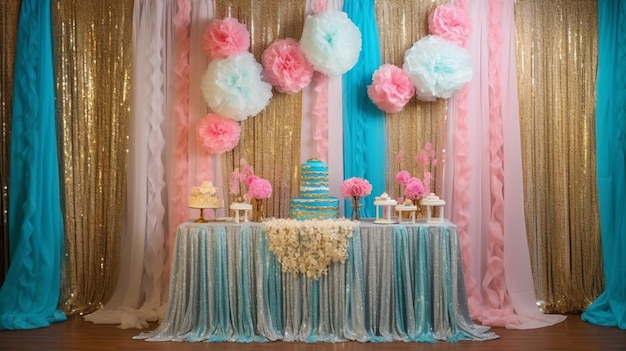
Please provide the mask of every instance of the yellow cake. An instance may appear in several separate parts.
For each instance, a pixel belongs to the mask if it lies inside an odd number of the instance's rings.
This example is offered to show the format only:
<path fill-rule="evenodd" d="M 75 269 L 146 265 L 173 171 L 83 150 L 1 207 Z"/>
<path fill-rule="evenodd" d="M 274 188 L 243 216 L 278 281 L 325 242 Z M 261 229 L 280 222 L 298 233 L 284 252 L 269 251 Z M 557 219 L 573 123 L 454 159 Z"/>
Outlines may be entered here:
<path fill-rule="evenodd" d="M 223 200 L 217 194 L 217 190 L 210 181 L 204 181 L 201 186 L 192 187 L 190 195 L 188 197 L 188 207 L 201 209 L 220 208 L 224 206 Z"/>

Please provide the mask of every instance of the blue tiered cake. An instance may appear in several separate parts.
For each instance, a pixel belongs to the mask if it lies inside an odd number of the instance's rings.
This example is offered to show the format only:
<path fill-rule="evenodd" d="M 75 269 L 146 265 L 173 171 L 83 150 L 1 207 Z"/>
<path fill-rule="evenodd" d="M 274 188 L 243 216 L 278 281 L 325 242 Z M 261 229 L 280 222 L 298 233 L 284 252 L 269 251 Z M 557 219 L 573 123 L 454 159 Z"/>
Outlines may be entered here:
<path fill-rule="evenodd" d="M 329 197 L 329 186 L 328 165 L 318 159 L 309 159 L 307 162 L 301 165 L 300 182 L 300 197 L 291 199 L 290 204 L 290 217 L 298 220 L 315 219 L 325 219 L 338 218 L 339 214 L 339 200 L 334 197 Z"/>

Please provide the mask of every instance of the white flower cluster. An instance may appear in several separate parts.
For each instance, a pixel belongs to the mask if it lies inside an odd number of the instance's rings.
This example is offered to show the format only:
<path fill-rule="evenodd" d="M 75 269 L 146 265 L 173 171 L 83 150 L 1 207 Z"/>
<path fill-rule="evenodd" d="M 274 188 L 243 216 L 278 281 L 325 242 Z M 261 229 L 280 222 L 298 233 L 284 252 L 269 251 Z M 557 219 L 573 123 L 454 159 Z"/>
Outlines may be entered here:
<path fill-rule="evenodd" d="M 307 278 L 318 279 L 323 275 L 327 275 L 328 267 L 332 262 L 345 262 L 347 255 L 348 238 L 352 236 L 357 224 L 353 221 L 342 219 L 310 220 L 280 219 L 273 219 L 264 223 L 264 230 L 268 234 L 270 250 L 276 255 L 282 266 L 282 272 L 299 273 L 305 274 Z"/>

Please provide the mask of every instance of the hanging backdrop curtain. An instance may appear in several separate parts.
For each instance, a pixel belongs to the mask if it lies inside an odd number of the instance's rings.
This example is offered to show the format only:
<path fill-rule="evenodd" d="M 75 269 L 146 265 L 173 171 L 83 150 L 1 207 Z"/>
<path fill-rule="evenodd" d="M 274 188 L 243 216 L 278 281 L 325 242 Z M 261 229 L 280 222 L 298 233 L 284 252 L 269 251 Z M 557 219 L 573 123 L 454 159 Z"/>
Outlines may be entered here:
<path fill-rule="evenodd" d="M 56 98 L 58 103 L 60 133 L 63 141 L 60 153 L 62 159 L 64 219 L 65 223 L 65 255 L 63 266 L 61 306 L 68 313 L 89 313 L 101 307 L 112 295 L 117 277 L 126 188 L 126 168 L 127 162 L 130 78 L 131 36 L 131 18 L 132 8 L 126 0 L 115 0 L 95 3 L 91 6 L 85 6 L 83 2 L 75 0 L 58 0 L 53 8 L 55 51 Z"/>
<path fill-rule="evenodd" d="M 13 90 L 13 73 L 15 55 L 18 18 L 21 1 L 2 1 L 0 4 L 0 27 L 4 29 L 0 34 L 0 78 L 0 122 L 0 133 L 1 137 L 0 146 L 0 263 L 0 285 L 2 285 L 9 266 L 10 257 L 9 252 L 8 209 L 9 202 L 8 197 L 9 187 L 9 180 L 10 136 Z"/>
<path fill-rule="evenodd" d="M 424 170 L 419 163 L 414 160 L 427 143 L 431 143 L 436 152 L 437 165 L 430 170 L 432 174 L 431 191 L 441 196 L 443 187 L 444 149 L 446 138 L 446 111 L 448 103 L 446 99 L 440 99 L 430 102 L 422 101 L 413 97 L 400 112 L 385 115 L 386 155 L 386 190 L 393 199 L 404 196 L 395 179 L 396 173 L 401 170 L 405 170 L 422 179 Z M 441 0 L 433 2 L 413 1 L 376 1 L 376 19 L 378 24 L 382 57 L 382 64 L 388 63 L 399 67 L 403 65 L 405 52 L 416 42 L 428 34 L 428 15 L 440 4 L 448 3 Z M 398 30 L 384 30 L 393 28 Z M 399 155 L 404 156 L 398 160 Z"/>
<path fill-rule="evenodd" d="M 606 326 L 616 326 L 622 329 L 626 329 L 626 261 L 626 220 L 624 214 L 626 203 L 626 131 L 626 68 L 624 64 L 626 60 L 626 5 L 622 2 L 599 0 L 598 5 L 598 69 L 596 85 L 596 112 L 597 170 L 602 236 L 602 249 L 605 275 L 605 291 L 583 312 L 582 319 L 591 323 Z"/>
<path fill-rule="evenodd" d="M 176 0 L 162 1 L 139 0 L 134 2 L 132 29 L 133 64 L 131 74 L 131 109 L 129 129 L 130 136 L 127 173 L 128 194 L 126 200 L 126 215 L 120 255 L 120 272 L 113 296 L 104 308 L 86 316 L 85 319 L 97 323 L 120 323 L 123 328 L 132 327 L 141 328 L 147 326 L 147 321 L 157 320 L 167 299 L 168 280 L 164 277 L 165 266 L 168 261 L 165 246 L 168 233 L 167 220 L 167 192 L 165 187 L 166 131 L 170 129 L 171 110 L 172 48 L 173 19 L 178 9 Z"/>
<path fill-rule="evenodd" d="M 516 6 L 517 51 L 522 155 L 526 225 L 538 302 L 545 313 L 581 312 L 602 292 L 603 284 L 596 174 L 595 101 L 595 87 L 597 63 L 597 0 L 560 0 L 556 1 L 518 0 Z"/>
<path fill-rule="evenodd" d="M 55 112 L 53 60 L 50 0 L 25 0 L 21 4 L 17 38 L 11 131 L 9 222 L 9 248 L 11 263 L 5 280 L 0 289 L 0 329 L 31 329 L 47 326 L 51 323 L 66 320 L 65 314 L 57 308 L 60 292 L 60 270 L 63 247 L 63 223 L 61 207 Z"/>
<path fill-rule="evenodd" d="M 222 156 L 224 187 L 224 194 L 228 194 L 226 181 L 234 168 L 239 167 L 239 161 L 242 157 L 252 166 L 256 175 L 269 181 L 273 188 L 272 196 L 264 201 L 266 217 L 288 217 L 290 198 L 298 196 L 299 188 L 300 145 L 302 118 L 302 93 L 292 94 L 279 93 L 274 89 L 272 98 L 264 110 L 241 123 L 241 137 L 238 145 L 231 151 Z M 274 40 L 289 38 L 299 40 L 304 23 L 306 2 L 298 0 L 265 0 L 260 7 L 257 2 L 226 0 L 215 0 L 215 18 L 233 17 L 246 25 L 251 34 L 250 51 L 259 63 L 263 52 Z M 227 203 L 233 202 L 234 196 L 225 197 Z"/>
<path fill-rule="evenodd" d="M 367 95 L 367 87 L 371 82 L 372 73 L 381 65 L 379 37 L 375 14 L 374 0 L 344 0 L 343 10 L 359 29 L 362 37 L 362 46 L 358 60 L 352 69 L 344 74 L 342 91 L 343 103 L 343 123 L 344 179 L 359 177 L 367 179 L 372 186 L 372 193 L 362 200 L 361 216 L 371 218 L 376 217 L 376 210 L 373 204 L 374 197 L 386 191 L 385 176 L 386 152 L 385 124 L 384 113 L 375 106 Z M 345 199 L 344 211 L 347 218 L 351 217 L 352 209 L 348 204 L 349 199 Z"/>
<path fill-rule="evenodd" d="M 454 223 L 467 223 L 458 231 L 461 237 L 465 270 L 472 317 L 486 325 L 513 328 L 534 328 L 561 322 L 564 316 L 543 316 L 535 306 L 534 289 L 526 238 L 522 200 L 520 137 L 515 65 L 514 0 L 493 0 L 489 2 L 471 2 L 467 8 L 472 19 L 472 33 L 467 45 L 474 60 L 474 75 L 467 87 L 467 100 L 456 99 L 452 101 L 450 121 L 457 124 L 448 138 L 448 149 L 457 157 L 447 158 L 446 167 L 450 167 L 453 179 L 449 183 L 451 191 L 444 194 L 447 202 L 452 204 L 451 218 Z M 460 119 L 459 108 L 467 109 L 466 120 Z M 466 137 L 460 139 L 457 133 L 466 133 Z M 464 191 L 458 191 L 457 187 L 463 187 Z"/>

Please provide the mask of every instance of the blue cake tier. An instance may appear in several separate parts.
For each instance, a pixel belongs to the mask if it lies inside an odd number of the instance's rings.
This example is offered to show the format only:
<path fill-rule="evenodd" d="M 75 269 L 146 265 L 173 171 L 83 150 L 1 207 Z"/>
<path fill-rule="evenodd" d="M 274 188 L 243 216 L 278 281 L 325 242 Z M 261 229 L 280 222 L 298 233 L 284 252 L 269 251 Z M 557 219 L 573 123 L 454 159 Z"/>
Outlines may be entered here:
<path fill-rule="evenodd" d="M 331 219 L 338 218 L 339 214 L 339 199 L 331 197 L 323 198 L 306 198 L 300 197 L 291 199 L 290 204 L 290 217 L 297 220 L 316 219 Z"/>

